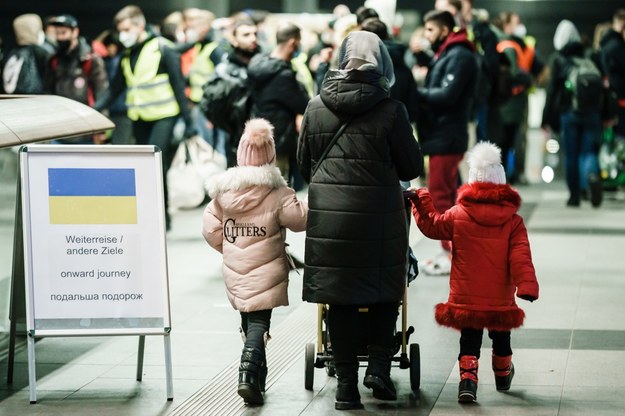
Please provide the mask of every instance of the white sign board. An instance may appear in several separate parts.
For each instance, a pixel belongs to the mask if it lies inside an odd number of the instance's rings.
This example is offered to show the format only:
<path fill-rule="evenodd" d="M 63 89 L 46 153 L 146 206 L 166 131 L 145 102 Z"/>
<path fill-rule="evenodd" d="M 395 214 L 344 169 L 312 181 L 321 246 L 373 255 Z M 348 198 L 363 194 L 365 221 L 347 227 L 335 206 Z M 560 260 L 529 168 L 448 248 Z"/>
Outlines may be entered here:
<path fill-rule="evenodd" d="M 29 145 L 22 148 L 20 156 L 28 330 L 35 336 L 134 334 L 161 334 L 169 332 L 170 322 L 162 179 L 161 153 L 152 146 Z"/>

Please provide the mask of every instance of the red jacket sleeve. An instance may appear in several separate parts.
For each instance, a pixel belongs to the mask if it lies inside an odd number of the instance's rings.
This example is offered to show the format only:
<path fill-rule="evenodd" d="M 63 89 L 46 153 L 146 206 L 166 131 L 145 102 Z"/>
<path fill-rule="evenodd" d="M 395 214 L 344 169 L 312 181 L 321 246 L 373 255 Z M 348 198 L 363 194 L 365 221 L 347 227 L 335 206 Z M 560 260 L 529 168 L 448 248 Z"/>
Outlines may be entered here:
<path fill-rule="evenodd" d="M 416 195 L 411 198 L 413 214 L 418 227 L 425 236 L 432 239 L 441 240 L 451 240 L 453 233 L 453 219 L 450 210 L 442 214 L 438 213 L 434 207 L 432 199 L 428 190 L 421 188 L 416 191 Z"/>
<path fill-rule="evenodd" d="M 514 223 L 510 237 L 509 265 L 511 278 L 517 288 L 517 297 L 525 296 L 529 296 L 535 299 L 539 298 L 539 288 L 532 260 L 531 253 L 527 231 L 520 216 L 516 215 L 513 219 Z"/>

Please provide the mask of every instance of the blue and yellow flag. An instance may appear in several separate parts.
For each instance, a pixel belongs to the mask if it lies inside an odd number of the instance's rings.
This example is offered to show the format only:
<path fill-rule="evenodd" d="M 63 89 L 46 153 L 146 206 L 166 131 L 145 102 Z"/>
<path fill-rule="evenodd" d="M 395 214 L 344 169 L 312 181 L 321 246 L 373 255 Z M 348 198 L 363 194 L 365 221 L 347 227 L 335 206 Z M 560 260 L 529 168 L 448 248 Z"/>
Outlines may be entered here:
<path fill-rule="evenodd" d="M 135 170 L 126 168 L 48 168 L 50 224 L 137 224 L 137 217 L 135 175 Z"/>

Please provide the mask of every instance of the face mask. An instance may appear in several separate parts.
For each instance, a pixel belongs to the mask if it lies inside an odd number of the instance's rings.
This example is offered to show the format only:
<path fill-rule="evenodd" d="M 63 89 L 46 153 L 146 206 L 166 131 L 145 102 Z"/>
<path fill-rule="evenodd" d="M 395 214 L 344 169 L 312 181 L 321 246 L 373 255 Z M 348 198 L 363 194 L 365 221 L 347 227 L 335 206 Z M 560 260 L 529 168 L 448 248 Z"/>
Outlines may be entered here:
<path fill-rule="evenodd" d="M 197 31 L 193 29 L 188 29 L 186 32 L 186 41 L 190 43 L 194 43 L 198 41 L 199 39 L 199 35 Z"/>
<path fill-rule="evenodd" d="M 38 33 L 38 37 L 37 44 L 38 45 L 40 46 L 44 44 L 46 37 L 45 39 L 45 35 L 43 31 L 39 31 Z"/>
<path fill-rule="evenodd" d="M 513 31 L 513 35 L 519 38 L 522 38 L 526 36 L 527 32 L 525 25 L 521 24 L 520 24 L 516 26 L 516 27 Z"/>
<path fill-rule="evenodd" d="M 438 38 L 431 44 L 431 48 L 433 52 L 437 53 L 445 40 L 444 38 Z"/>
<path fill-rule="evenodd" d="M 67 54 L 70 48 L 71 44 L 71 40 L 58 40 L 57 43 L 57 52 L 60 54 Z"/>
<path fill-rule="evenodd" d="M 130 48 L 136 44 L 138 39 L 138 34 L 134 32 L 127 31 L 123 31 L 119 33 L 119 40 L 122 45 L 127 48 Z"/>

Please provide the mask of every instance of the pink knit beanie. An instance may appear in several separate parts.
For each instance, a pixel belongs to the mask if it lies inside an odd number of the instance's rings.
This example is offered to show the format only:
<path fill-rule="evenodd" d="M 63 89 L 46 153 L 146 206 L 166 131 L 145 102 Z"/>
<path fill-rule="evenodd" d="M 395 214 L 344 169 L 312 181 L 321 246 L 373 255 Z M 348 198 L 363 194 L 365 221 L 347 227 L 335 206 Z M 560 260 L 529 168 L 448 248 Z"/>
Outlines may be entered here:
<path fill-rule="evenodd" d="M 237 162 L 239 166 L 261 166 L 275 163 L 276 156 L 274 139 L 273 138 L 273 125 L 266 120 L 261 118 L 251 119 L 247 122 L 237 150 Z"/>

